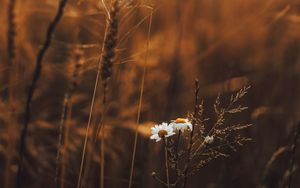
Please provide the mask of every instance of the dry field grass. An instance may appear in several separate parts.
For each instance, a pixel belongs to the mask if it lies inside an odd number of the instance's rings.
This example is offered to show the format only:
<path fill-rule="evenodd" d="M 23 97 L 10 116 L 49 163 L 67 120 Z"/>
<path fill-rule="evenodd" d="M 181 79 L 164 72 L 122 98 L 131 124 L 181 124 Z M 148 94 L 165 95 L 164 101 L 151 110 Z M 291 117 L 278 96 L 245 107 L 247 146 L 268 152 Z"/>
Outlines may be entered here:
<path fill-rule="evenodd" d="M 140 187 L 144 188 L 161 187 L 172 187 L 172 183 L 178 181 L 175 187 L 204 187 L 208 188 L 229 187 L 300 187 L 300 140 L 300 0 L 294 0 L 151 0 L 26 0 L 0 0 L 0 7 L 0 137 L 0 188 L 49 188 Z M 195 128 L 184 133 L 179 132 L 168 141 L 163 135 L 160 142 L 151 141 L 151 126 L 173 120 L 179 117 L 188 118 Z M 193 167 L 193 154 L 201 159 Z M 181 155 L 176 146 L 182 149 L 182 161 L 176 162 Z M 233 96 L 244 95 L 233 102 Z M 166 153 L 169 160 L 165 162 Z M 246 92 L 241 94 L 246 86 Z"/>

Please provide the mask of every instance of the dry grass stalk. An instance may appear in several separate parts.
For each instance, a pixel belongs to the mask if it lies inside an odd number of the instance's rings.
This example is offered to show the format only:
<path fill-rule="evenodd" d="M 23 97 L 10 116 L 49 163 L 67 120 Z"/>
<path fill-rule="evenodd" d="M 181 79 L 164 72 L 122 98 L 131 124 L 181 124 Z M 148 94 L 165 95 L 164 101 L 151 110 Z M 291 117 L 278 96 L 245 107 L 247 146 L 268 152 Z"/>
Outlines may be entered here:
<path fill-rule="evenodd" d="M 286 145 L 288 146 L 279 147 L 273 154 L 267 163 L 266 167 L 265 167 L 261 181 L 261 185 L 264 187 L 265 186 L 264 184 L 267 176 L 270 171 L 271 168 L 274 163 L 279 157 L 285 153 L 288 153 L 290 157 L 289 156 L 290 159 L 288 167 L 284 172 L 281 184 L 283 184 L 280 186 L 292 187 L 292 178 L 293 174 L 295 171 L 295 159 L 296 151 L 298 146 L 298 142 L 300 134 L 300 123 L 298 123 L 295 132 L 293 139 L 293 144 L 292 142 L 291 146 Z"/>
<path fill-rule="evenodd" d="M 286 152 L 288 152 L 289 148 L 288 146 L 284 146 L 279 148 L 272 154 L 272 155 L 268 162 L 267 163 L 262 176 L 261 181 L 261 187 L 264 187 L 264 184 L 267 176 L 272 166 L 277 159 Z"/>
<path fill-rule="evenodd" d="M 25 110 L 23 126 L 21 131 L 20 140 L 19 159 L 17 177 L 17 188 L 20 188 L 22 183 L 22 177 L 24 169 L 23 159 L 25 150 L 26 150 L 26 141 L 28 129 L 28 125 L 31 117 L 31 105 L 33 97 L 34 94 L 37 86 L 37 83 L 41 75 L 42 65 L 43 59 L 45 55 L 46 52 L 50 46 L 52 41 L 52 36 L 60 20 L 63 15 L 64 9 L 67 2 L 67 0 L 61 0 L 58 6 L 55 17 L 54 17 L 53 21 L 51 21 L 47 29 L 46 36 L 45 40 L 42 46 L 42 47 L 38 53 L 36 58 L 35 67 L 32 80 L 29 86 L 28 94 L 27 97 L 25 105 Z"/>
<path fill-rule="evenodd" d="M 66 169 L 67 157 L 67 153 L 68 135 L 69 131 L 68 122 L 69 122 L 71 117 L 72 97 L 74 94 L 78 86 L 78 77 L 83 64 L 83 54 L 82 49 L 76 47 L 75 52 L 75 58 L 76 63 L 73 71 L 72 78 L 70 85 L 64 97 L 63 106 L 61 114 L 61 116 L 59 134 L 59 139 L 56 160 L 56 169 L 55 180 L 57 188 L 61 187 L 62 188 L 64 187 L 65 173 Z"/>
<path fill-rule="evenodd" d="M 214 172 L 215 166 L 205 170 L 201 185 L 216 186 L 220 183 L 227 185 L 231 183 L 231 177 L 238 177 L 234 185 L 243 184 L 257 185 L 261 183 L 261 175 L 268 174 L 263 183 L 295 186 L 299 183 L 296 177 L 298 172 L 297 157 L 298 143 L 285 123 L 297 119 L 299 114 L 297 89 L 299 66 L 297 52 L 299 48 L 299 36 L 296 31 L 299 27 L 298 2 L 255 3 L 250 0 L 232 6 L 221 1 L 211 2 L 193 0 L 185 4 L 178 0 L 170 2 L 119 0 L 119 2 L 131 2 L 134 8 L 121 6 L 125 15 L 119 21 L 122 37 L 117 39 L 116 53 L 120 54 L 120 62 L 115 64 L 108 60 L 97 69 L 95 51 L 101 44 L 95 44 L 102 36 L 105 19 L 97 1 L 78 1 L 70 2 L 70 11 L 62 20 L 64 25 L 54 32 L 57 34 L 46 55 L 50 57 L 43 59 L 41 77 L 47 77 L 43 83 L 38 80 L 32 90 L 32 101 L 29 105 L 27 145 L 24 138 L 24 172 L 22 186 L 39 187 L 46 183 L 53 188 L 54 168 L 57 139 L 57 117 L 61 110 L 57 108 L 57 103 L 62 103 L 60 95 L 66 84 L 60 81 L 61 77 L 65 77 L 65 51 L 75 44 L 68 30 L 75 25 L 82 28 L 79 38 L 86 43 L 86 53 L 89 63 L 85 69 L 88 73 L 83 78 L 89 81 L 99 70 L 99 84 L 106 90 L 96 92 L 95 108 L 90 111 L 92 115 L 91 129 L 88 133 L 87 157 L 83 164 L 83 181 L 85 187 L 101 185 L 116 185 L 119 178 L 128 172 L 128 164 L 117 159 L 132 157 L 130 179 L 139 187 L 156 187 L 148 178 L 137 172 L 146 172 L 161 163 L 151 158 L 159 148 L 139 148 L 148 142 L 140 139 L 146 137 L 150 134 L 147 127 L 139 123 L 140 116 L 150 119 L 159 119 L 172 116 L 176 113 L 181 113 L 191 101 L 191 97 L 185 97 L 191 88 L 187 83 L 196 75 L 201 75 L 200 81 L 204 88 L 203 95 L 209 98 L 218 91 L 232 92 L 246 83 L 252 83 L 256 86 L 247 101 L 258 112 L 251 117 L 259 125 L 256 130 L 249 132 L 257 138 L 258 146 L 252 149 L 255 155 L 248 159 L 243 154 L 236 156 L 241 164 L 234 160 L 232 164 L 222 162 L 222 168 L 217 179 L 204 178 Z M 24 117 L 19 108 L 23 102 L 23 85 L 31 76 L 28 71 L 34 69 L 34 58 L 44 39 L 40 35 L 47 29 L 48 21 L 59 1 L 36 2 L 32 0 L 26 1 L 6 0 L 0 2 L 2 21 L 8 21 L 8 32 L 4 31 L 7 26 L 1 27 L 2 53 L 0 58 L 4 64 L 0 67 L 2 82 L 1 90 L 4 101 L 0 101 L 1 134 L 0 149 L 2 169 L 0 180 L 4 187 L 12 187 L 17 170 L 16 164 L 18 156 L 17 145 L 19 141 L 19 123 Z M 161 178 L 154 173 L 154 178 L 164 186 L 171 187 L 193 186 L 189 178 L 216 156 L 228 157 L 228 148 L 235 150 L 238 143 L 233 140 L 245 141 L 236 133 L 250 125 L 233 124 L 237 119 L 228 116 L 245 110 L 242 106 L 226 110 L 228 102 L 224 102 L 220 95 L 215 102 L 214 111 L 207 115 L 213 120 L 206 120 L 202 112 L 207 105 L 199 101 L 199 113 L 189 115 L 189 121 L 195 121 L 193 131 L 182 132 L 178 130 L 176 135 L 165 143 L 165 148 L 166 170 L 162 172 Z M 77 173 L 77 162 L 85 134 L 86 127 L 80 127 L 87 117 L 88 109 L 85 108 L 91 97 L 88 91 L 95 83 L 85 82 L 84 89 L 75 97 L 78 103 L 67 93 L 61 115 L 59 149 L 57 155 L 57 186 L 73 186 L 73 181 L 64 181 Z M 136 11 L 140 5 L 134 5 L 138 1 L 142 4 L 155 3 L 158 11 L 153 26 L 154 31 L 150 46 L 147 70 L 151 74 L 147 74 L 145 65 L 141 87 L 137 87 L 137 81 L 142 66 L 145 49 L 141 50 L 147 34 L 145 20 L 149 19 L 146 11 Z M 90 153 L 92 155 L 91 164 L 101 163 L 101 178 L 91 178 L 92 173 L 100 170 L 99 166 L 87 170 Z M 118 142 L 130 136 L 135 130 L 134 151 L 124 143 Z M 268 149 L 283 145 L 289 137 L 292 143 L 288 146 L 281 147 L 274 153 Z M 76 104 L 75 115 L 70 123 L 72 103 Z M 72 135 L 68 143 L 68 127 L 71 123 L 75 125 L 74 129 L 70 127 Z M 100 57 L 108 59 L 115 54 L 99 54 Z M 272 156 L 268 163 L 254 162 Z M 4 61 L 7 55 L 9 64 L 15 64 L 12 68 Z M 101 146 L 101 151 L 90 146 L 98 146 L 98 141 Z M 101 0 L 109 3 L 110 8 L 114 0 Z M 165 95 L 168 84 L 173 88 Z M 189 35 L 181 37 L 183 31 L 188 31 Z M 241 25 L 236 16 L 245 20 Z M 35 105 L 47 110 L 38 111 Z M 267 170 L 262 173 L 257 173 L 257 169 Z M 106 130 L 102 125 L 104 114 Z M 231 172 L 221 173 L 229 167 Z M 111 87 L 117 92 L 107 92 Z M 126 133 L 121 131 L 126 123 Z M 145 74 L 148 87 L 144 86 Z M 183 73 L 181 76 L 168 73 Z M 162 103 L 167 110 L 160 109 Z M 128 35 L 135 36 L 128 41 Z M 5 46 L 9 51 L 5 56 Z M 133 25 L 124 19 L 132 20 Z M 129 184 L 123 178 L 122 183 Z M 248 116 L 247 111 L 241 116 Z M 256 28 L 253 33 L 250 28 Z M 103 48 L 108 45 L 103 42 Z M 7 38 L 8 44 L 3 43 Z M 117 79 L 110 82 L 112 77 Z M 256 10 L 257 5 L 262 8 Z M 115 97 L 115 101 L 108 100 Z M 17 30 L 13 29 L 20 24 Z M 243 172 L 239 173 L 242 166 Z M 8 13 L 6 20 L 6 9 Z"/>
<path fill-rule="evenodd" d="M 188 148 L 188 155 L 187 164 L 188 164 L 185 169 L 184 174 L 185 178 L 184 179 L 183 187 L 185 188 L 187 181 L 187 174 L 190 166 L 189 166 L 191 158 L 192 157 L 190 157 L 194 140 L 193 137 L 194 137 L 194 133 L 195 129 L 192 129 L 190 133 L 190 140 Z M 197 117 L 197 113 L 198 114 L 200 109 L 199 106 L 199 96 L 200 88 L 199 81 L 197 80 L 195 80 L 195 104 L 193 117 Z M 196 118 L 192 118 L 192 124 L 195 125 L 196 123 Z"/>
<path fill-rule="evenodd" d="M 102 103 L 104 107 L 106 104 L 106 95 L 108 88 L 108 81 L 110 78 L 112 74 L 112 62 L 115 56 L 115 51 L 117 43 L 118 32 L 119 22 L 119 12 L 120 14 L 119 5 L 119 0 L 114 0 L 112 7 L 112 8 L 109 12 L 108 29 L 107 34 L 105 38 L 104 45 L 104 49 L 102 53 L 102 60 L 101 75 L 103 86 L 103 99 Z M 104 130 L 104 126 L 105 126 L 102 121 L 101 121 L 97 129 L 100 131 L 100 133 L 102 129 L 101 140 L 100 153 L 101 157 L 100 168 L 100 188 L 104 188 L 104 184 L 105 164 L 105 147 Z M 106 112 L 104 112 L 101 119 L 104 119 L 105 113 Z M 98 134 L 98 130 L 97 130 L 97 134 Z"/>
<path fill-rule="evenodd" d="M 128 188 L 131 188 L 132 186 L 134 170 L 135 159 L 136 155 L 136 151 L 138 135 L 138 126 L 140 122 L 140 116 L 142 105 L 144 89 L 147 66 L 148 58 L 148 53 L 150 41 L 151 30 L 153 14 L 153 10 L 151 9 L 149 20 L 148 30 L 147 39 L 146 50 L 143 68 L 143 74 L 141 82 L 141 86 L 138 106 L 137 118 L 135 132 L 134 142 L 133 147 L 131 164 L 130 173 L 129 179 Z"/>
<path fill-rule="evenodd" d="M 7 83 L 9 86 L 8 90 L 5 90 L 4 95 L 7 95 L 4 97 L 8 97 L 8 108 L 10 113 L 9 118 L 9 123 L 10 125 L 8 131 L 10 135 L 14 130 L 15 132 L 17 121 L 16 123 L 15 108 L 14 104 L 15 96 L 15 88 L 13 85 L 16 79 L 17 74 L 16 69 L 17 66 L 15 62 L 16 52 L 15 46 L 16 30 L 16 16 L 15 14 L 16 0 L 10 0 L 8 5 L 7 12 L 7 24 L 7 58 L 9 74 L 8 79 L 9 79 Z M 14 135 L 10 136 L 11 140 L 8 140 L 10 143 L 6 157 L 7 158 L 5 166 L 5 180 L 4 187 L 7 188 L 10 186 L 11 179 L 10 166 L 13 159 L 13 154 L 15 147 L 16 143 L 16 139 Z"/>
<path fill-rule="evenodd" d="M 93 94 L 92 99 L 92 103 L 90 109 L 90 113 L 86 133 L 82 155 L 81 161 L 78 181 L 77 188 L 80 188 L 84 183 L 85 177 L 88 172 L 84 172 L 83 170 L 85 162 L 87 145 L 88 143 L 88 133 L 90 129 L 91 125 L 92 114 L 94 107 L 94 103 L 96 96 L 99 81 L 99 77 L 101 76 L 101 80 L 103 84 L 103 98 L 102 103 L 105 110 L 106 100 L 106 92 L 108 88 L 108 81 L 112 74 L 112 62 L 115 56 L 115 50 L 117 43 L 117 38 L 119 22 L 119 2 L 120 1 L 116 0 L 113 2 L 112 9 L 106 13 L 108 13 L 108 18 L 105 32 L 104 36 L 104 40 L 102 48 L 102 54 L 100 59 L 98 63 L 98 67 L 95 85 Z M 101 187 L 104 187 L 104 151 L 101 151 L 101 160 Z M 97 128 L 95 138 L 96 139 L 98 134 L 103 129 L 102 120 L 101 121 Z M 104 143 L 102 138 L 101 146 L 102 150 L 104 150 Z M 86 168 L 88 168 L 90 161 L 88 157 Z M 95 146 L 95 142 L 92 142 L 92 150 Z M 102 119 L 104 118 L 104 114 L 102 114 Z M 106 9 L 106 6 L 103 2 L 103 4 Z M 92 153 L 91 156 L 92 158 Z"/>
<path fill-rule="evenodd" d="M 291 188 L 292 186 L 292 181 L 293 169 L 295 165 L 295 161 L 296 149 L 297 149 L 300 135 L 300 122 L 299 120 L 297 127 L 297 131 L 296 129 L 294 138 L 293 142 L 293 145 L 291 147 L 291 152 L 290 163 L 289 170 L 288 183 L 288 187 Z"/>

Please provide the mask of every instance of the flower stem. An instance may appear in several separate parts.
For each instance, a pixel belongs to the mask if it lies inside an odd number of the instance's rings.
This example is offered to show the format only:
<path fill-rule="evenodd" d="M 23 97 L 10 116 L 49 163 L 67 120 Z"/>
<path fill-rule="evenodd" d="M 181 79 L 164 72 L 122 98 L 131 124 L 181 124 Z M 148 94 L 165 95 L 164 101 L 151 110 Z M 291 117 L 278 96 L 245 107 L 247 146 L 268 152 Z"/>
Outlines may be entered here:
<path fill-rule="evenodd" d="M 178 150 L 180 142 L 181 131 L 180 129 L 178 134 L 177 141 L 175 148 L 176 146 L 175 151 L 176 158 L 175 165 L 175 169 L 177 177 L 178 180 L 180 174 L 179 173 L 179 166 L 178 168 L 179 164 L 178 165 L 179 161 L 179 157 Z"/>
<path fill-rule="evenodd" d="M 164 145 L 165 158 L 165 162 L 166 174 L 167 186 L 168 188 L 170 187 L 169 172 L 168 158 L 167 143 L 167 138 L 164 137 L 163 139 Z"/>
<path fill-rule="evenodd" d="M 192 123 L 193 128 L 190 134 L 190 140 L 188 148 L 188 156 L 186 166 L 184 172 L 184 177 L 183 188 L 187 187 L 186 186 L 188 176 L 188 172 L 192 158 L 191 159 L 191 154 L 193 143 L 194 131 L 195 129 L 196 119 L 199 109 L 198 102 L 199 104 L 199 93 L 200 89 L 199 82 L 196 78 L 195 83 L 195 105 L 194 112 L 193 116 Z"/>
<path fill-rule="evenodd" d="M 168 186 L 162 179 L 157 176 L 155 172 L 153 172 L 152 175 L 153 178 L 160 183 L 165 186 L 168 187 Z"/>

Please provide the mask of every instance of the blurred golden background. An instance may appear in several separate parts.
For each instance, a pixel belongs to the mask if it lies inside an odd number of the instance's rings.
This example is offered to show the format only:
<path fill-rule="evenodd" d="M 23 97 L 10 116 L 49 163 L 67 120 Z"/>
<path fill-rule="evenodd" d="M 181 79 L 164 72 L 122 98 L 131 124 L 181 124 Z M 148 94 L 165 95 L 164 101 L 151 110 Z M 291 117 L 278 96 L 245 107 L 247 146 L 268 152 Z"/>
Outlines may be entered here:
<path fill-rule="evenodd" d="M 254 139 L 228 158 L 211 162 L 202 169 L 197 176 L 189 179 L 188 187 L 287 187 L 288 177 L 292 176 L 292 187 L 300 187 L 299 159 L 300 153 L 298 147 L 295 154 L 295 165 L 290 172 L 291 151 L 286 148 L 296 142 L 294 137 L 300 117 L 300 0 L 294 0 L 188 0 L 184 1 L 176 0 L 151 0 L 137 1 L 133 0 L 121 2 L 117 47 L 112 69 L 112 76 L 108 83 L 107 100 L 107 109 L 102 106 L 103 85 L 97 92 L 91 125 L 96 126 L 100 122 L 104 123 L 105 155 L 105 187 L 127 187 L 130 173 L 130 168 L 144 66 L 146 70 L 142 104 L 139 123 L 137 149 L 133 180 L 133 187 L 160 187 L 151 177 L 151 172 L 161 168 L 161 147 L 149 139 L 150 129 L 154 124 L 184 116 L 193 111 L 194 99 L 194 80 L 198 77 L 200 84 L 200 94 L 204 101 L 205 113 L 209 115 L 218 92 L 226 98 L 244 86 L 250 85 L 251 89 L 241 103 L 250 108 L 231 121 L 254 124 L 242 134 Z M 68 0 L 64 14 L 55 30 L 50 47 L 46 53 L 42 63 L 42 70 L 33 99 L 24 162 L 25 170 L 24 187 L 37 188 L 55 188 L 56 159 L 62 110 L 66 93 L 70 93 L 70 87 L 75 83 L 76 90 L 72 91 L 71 105 L 72 113 L 68 120 L 68 146 L 61 152 L 66 154 L 65 165 L 64 187 L 76 187 L 92 97 L 105 30 L 107 11 L 100 0 Z M 17 170 L 18 149 L 28 87 L 32 79 L 37 54 L 44 42 L 47 28 L 55 14 L 59 1 L 52 0 L 38 1 L 34 0 L 16 1 L 14 12 L 15 33 L 9 33 L 8 0 L 0 0 L 0 7 L 0 62 L 0 87 L 1 91 L 0 114 L 0 187 L 7 188 L 14 187 Z M 100 145 L 97 141 L 85 187 L 100 187 Z M 14 37 L 13 58 L 8 54 L 9 34 Z M 151 31 L 148 37 L 149 23 Z M 105 111 L 104 121 L 101 115 Z M 111 1 L 106 1 L 109 8 Z M 276 158 L 272 161 L 274 152 Z"/>

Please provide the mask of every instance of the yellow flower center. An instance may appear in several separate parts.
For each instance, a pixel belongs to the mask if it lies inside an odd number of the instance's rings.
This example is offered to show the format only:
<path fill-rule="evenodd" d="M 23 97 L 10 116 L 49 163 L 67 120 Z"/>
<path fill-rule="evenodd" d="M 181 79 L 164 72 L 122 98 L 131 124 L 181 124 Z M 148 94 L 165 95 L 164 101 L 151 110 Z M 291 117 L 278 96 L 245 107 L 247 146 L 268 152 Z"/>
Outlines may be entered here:
<path fill-rule="evenodd" d="M 158 132 L 158 136 L 161 138 L 165 137 L 168 133 L 166 130 L 161 130 Z"/>
<path fill-rule="evenodd" d="M 186 119 L 184 118 L 177 118 L 175 121 L 175 123 L 186 123 Z"/>

